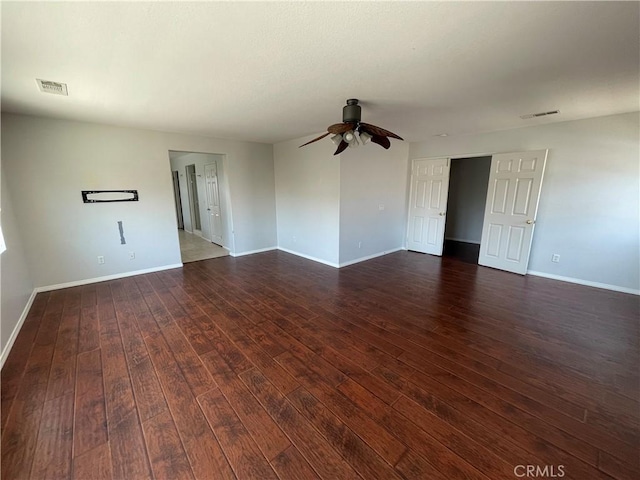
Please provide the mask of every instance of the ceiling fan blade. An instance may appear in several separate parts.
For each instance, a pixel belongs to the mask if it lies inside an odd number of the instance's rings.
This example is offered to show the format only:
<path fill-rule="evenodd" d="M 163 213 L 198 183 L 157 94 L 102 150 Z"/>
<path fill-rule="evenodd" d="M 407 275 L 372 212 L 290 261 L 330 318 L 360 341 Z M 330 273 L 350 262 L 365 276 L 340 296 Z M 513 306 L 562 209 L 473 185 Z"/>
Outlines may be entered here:
<path fill-rule="evenodd" d="M 299 148 L 310 144 L 322 139 L 331 133 L 332 132 L 328 132 L 324 134 L 304 144 L 299 146 Z"/>
<path fill-rule="evenodd" d="M 347 142 L 343 141 L 342 140 L 334 154 L 335 155 L 336 155 L 344 151 L 349 145 Z"/>
<path fill-rule="evenodd" d="M 375 143 L 381 146 L 386 149 L 390 149 L 390 140 L 385 136 L 373 135 L 371 139 L 371 142 Z"/>
<path fill-rule="evenodd" d="M 363 128 L 368 133 L 370 133 L 375 136 L 390 137 L 395 138 L 400 140 L 404 140 L 403 138 L 389 131 L 377 126 L 361 122 L 360 125 L 361 129 Z"/>
<path fill-rule="evenodd" d="M 346 132 L 350 130 L 354 130 L 355 126 L 355 124 L 351 123 L 338 123 L 340 124 L 335 124 L 328 127 L 328 132 L 334 134 L 341 134 Z"/>

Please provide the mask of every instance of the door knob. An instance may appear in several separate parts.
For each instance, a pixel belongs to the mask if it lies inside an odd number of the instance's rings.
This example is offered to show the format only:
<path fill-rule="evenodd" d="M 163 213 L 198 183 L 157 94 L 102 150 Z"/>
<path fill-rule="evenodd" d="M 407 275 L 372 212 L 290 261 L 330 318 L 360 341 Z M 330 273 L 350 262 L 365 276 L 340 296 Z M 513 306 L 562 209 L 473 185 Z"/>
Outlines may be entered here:
<path fill-rule="evenodd" d="M 441 216 L 445 216 L 446 214 L 446 212 L 440 212 L 439 215 Z"/>
<path fill-rule="evenodd" d="M 534 220 L 530 220 L 530 219 L 525 222 L 528 224 L 534 224 Z"/>

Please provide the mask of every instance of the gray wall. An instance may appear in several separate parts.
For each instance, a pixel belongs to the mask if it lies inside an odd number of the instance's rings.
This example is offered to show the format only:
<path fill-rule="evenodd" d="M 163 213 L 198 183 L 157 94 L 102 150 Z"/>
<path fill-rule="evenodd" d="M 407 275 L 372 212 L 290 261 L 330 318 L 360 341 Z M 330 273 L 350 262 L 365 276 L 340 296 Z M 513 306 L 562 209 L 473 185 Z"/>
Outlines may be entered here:
<path fill-rule="evenodd" d="M 491 162 L 491 157 L 479 157 L 475 158 L 451 159 L 445 237 L 447 239 L 465 242 L 480 244 L 481 240 L 485 206 Z"/>
<path fill-rule="evenodd" d="M 339 266 L 402 248 L 406 229 L 408 153 L 408 144 L 396 141 L 390 151 L 373 144 L 348 150 L 334 157 L 335 146 L 327 139 L 301 148 L 298 147 L 316 136 L 310 136 L 274 145 L 279 248 L 334 266 Z"/>
<path fill-rule="evenodd" d="M 7 249 L 0 257 L 0 283 L 1 287 L 0 306 L 0 351 L 2 351 L 2 361 L 6 358 L 5 348 L 18 322 L 23 314 L 29 299 L 33 291 L 34 285 L 28 267 L 24 250 L 23 250 L 21 237 L 17 227 L 13 210 L 6 186 L 6 175 L 2 174 L 1 199 L 1 217 L 0 221 Z"/>
<path fill-rule="evenodd" d="M 27 259 L 35 286 L 40 287 L 178 264 L 180 259 L 168 150 L 207 152 L 225 154 L 233 214 L 233 254 L 276 246 L 276 241 L 272 146 L 268 145 L 131 129 L 18 115 L 2 115 L 2 142 L 3 168 L 9 180 L 8 187 Z M 139 189 L 140 202 L 96 204 L 82 204 L 80 191 L 88 189 Z M 127 245 L 120 245 L 116 223 L 123 220 Z M 105 256 L 105 265 L 97 265 L 97 255 Z M 136 260 L 129 260 L 128 251 L 136 252 Z"/>
<path fill-rule="evenodd" d="M 640 130 L 639 113 L 632 113 L 473 135 L 437 137 L 410 145 L 410 158 L 449 156 L 457 157 L 506 152 L 549 149 L 547 167 L 543 183 L 529 267 L 534 272 L 634 290 L 640 290 L 640 245 L 639 184 Z M 561 255 L 561 263 L 551 263 L 551 256 L 556 253 Z"/>
<path fill-rule="evenodd" d="M 408 144 L 398 141 L 393 141 L 392 148 L 386 150 L 373 143 L 353 149 L 348 149 L 340 155 L 340 264 L 349 263 L 364 258 L 403 248 L 406 233 L 408 169 Z"/>
<path fill-rule="evenodd" d="M 278 247 L 303 256 L 336 266 L 339 260 L 340 168 L 340 156 L 332 156 L 332 144 L 328 139 L 301 148 L 297 147 L 315 137 L 311 136 L 276 144 L 274 148 L 278 242 Z"/>

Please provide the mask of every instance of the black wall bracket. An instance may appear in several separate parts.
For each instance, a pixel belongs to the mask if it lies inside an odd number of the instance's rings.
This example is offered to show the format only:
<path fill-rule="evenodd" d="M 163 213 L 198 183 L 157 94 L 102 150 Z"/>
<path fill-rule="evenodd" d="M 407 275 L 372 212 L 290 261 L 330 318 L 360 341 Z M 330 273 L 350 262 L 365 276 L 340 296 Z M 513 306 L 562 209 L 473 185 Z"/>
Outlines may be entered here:
<path fill-rule="evenodd" d="M 82 198 L 84 203 L 95 203 L 120 202 L 139 201 L 138 192 L 137 190 L 92 190 L 90 191 L 82 191 Z"/>

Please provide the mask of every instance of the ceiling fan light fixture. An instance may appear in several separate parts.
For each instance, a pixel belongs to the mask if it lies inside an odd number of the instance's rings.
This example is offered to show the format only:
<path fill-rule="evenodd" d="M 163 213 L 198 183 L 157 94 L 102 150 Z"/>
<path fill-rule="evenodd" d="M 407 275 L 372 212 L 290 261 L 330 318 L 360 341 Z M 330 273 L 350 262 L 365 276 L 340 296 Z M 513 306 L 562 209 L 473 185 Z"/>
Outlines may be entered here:
<path fill-rule="evenodd" d="M 357 141 L 356 137 L 353 131 L 347 131 L 344 135 L 343 139 L 345 142 L 350 144 Z"/>
<path fill-rule="evenodd" d="M 370 141 L 379 145 L 385 149 L 389 149 L 391 144 L 389 139 L 392 138 L 399 140 L 403 140 L 403 138 L 392 132 L 371 124 L 365 123 L 361 121 L 361 108 L 358 104 L 358 99 L 348 99 L 347 104 L 343 109 L 343 122 L 331 125 L 327 128 L 327 132 L 299 146 L 302 147 L 318 141 L 332 134 L 331 141 L 338 146 L 334 154 L 337 155 L 344 151 L 347 147 L 357 147 L 361 141 L 364 146 Z"/>
<path fill-rule="evenodd" d="M 364 145 L 368 143 L 371 140 L 372 136 L 366 132 L 362 131 L 360 131 L 359 135 L 361 143 Z"/>

